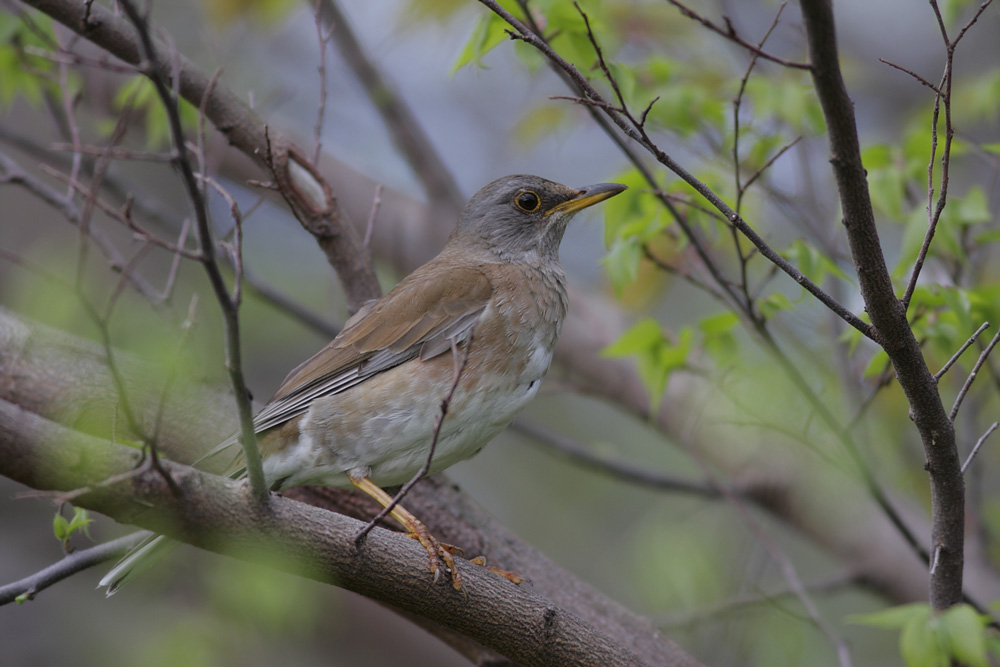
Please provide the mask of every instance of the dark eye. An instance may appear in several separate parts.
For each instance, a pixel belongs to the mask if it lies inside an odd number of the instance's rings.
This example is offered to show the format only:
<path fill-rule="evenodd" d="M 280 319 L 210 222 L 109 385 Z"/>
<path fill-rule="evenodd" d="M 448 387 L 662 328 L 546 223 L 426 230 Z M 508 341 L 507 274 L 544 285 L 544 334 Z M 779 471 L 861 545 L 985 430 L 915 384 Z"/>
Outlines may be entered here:
<path fill-rule="evenodd" d="M 535 193 L 530 191 L 520 193 L 516 196 L 515 201 L 516 206 L 523 211 L 531 213 L 538 210 L 541 204 L 539 196 Z"/>

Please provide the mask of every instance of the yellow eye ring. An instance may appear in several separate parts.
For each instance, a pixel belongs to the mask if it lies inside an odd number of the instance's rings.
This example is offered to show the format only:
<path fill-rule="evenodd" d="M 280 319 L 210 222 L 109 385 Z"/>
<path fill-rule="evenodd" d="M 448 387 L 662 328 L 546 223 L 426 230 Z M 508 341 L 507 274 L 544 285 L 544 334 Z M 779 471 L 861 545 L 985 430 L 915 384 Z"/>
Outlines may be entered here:
<path fill-rule="evenodd" d="M 524 191 L 515 196 L 514 202 L 515 206 L 524 212 L 531 213 L 537 211 L 541 205 L 541 200 L 537 193 L 530 191 Z"/>

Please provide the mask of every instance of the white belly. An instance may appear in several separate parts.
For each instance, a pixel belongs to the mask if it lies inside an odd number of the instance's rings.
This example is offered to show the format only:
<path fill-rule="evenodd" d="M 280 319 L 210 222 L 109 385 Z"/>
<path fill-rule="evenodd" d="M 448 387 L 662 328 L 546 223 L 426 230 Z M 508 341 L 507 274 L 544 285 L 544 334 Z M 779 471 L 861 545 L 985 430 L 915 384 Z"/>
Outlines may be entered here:
<path fill-rule="evenodd" d="M 333 396 L 328 404 L 318 400 L 300 422 L 300 436 L 298 442 L 284 451 L 270 455 L 264 463 L 265 475 L 269 480 L 281 480 L 284 488 L 305 484 L 333 486 L 350 486 L 350 478 L 368 477 L 378 486 L 395 486 L 409 481 L 427 461 L 433 442 L 434 448 L 429 473 L 433 474 L 474 455 L 492 438 L 506 427 L 522 407 L 534 397 L 551 360 L 551 352 L 538 347 L 514 385 L 502 388 L 477 386 L 457 390 L 435 441 L 436 424 L 441 414 L 440 404 L 445 395 L 428 400 L 426 389 L 407 382 L 406 373 L 394 374 L 390 371 L 369 381 L 391 383 L 393 391 L 384 391 L 385 387 L 372 387 L 372 395 L 395 397 L 376 408 L 370 405 L 345 405 L 346 396 Z M 323 420 L 319 415 L 330 414 L 334 415 Z M 364 411 L 365 418 L 357 418 Z"/>

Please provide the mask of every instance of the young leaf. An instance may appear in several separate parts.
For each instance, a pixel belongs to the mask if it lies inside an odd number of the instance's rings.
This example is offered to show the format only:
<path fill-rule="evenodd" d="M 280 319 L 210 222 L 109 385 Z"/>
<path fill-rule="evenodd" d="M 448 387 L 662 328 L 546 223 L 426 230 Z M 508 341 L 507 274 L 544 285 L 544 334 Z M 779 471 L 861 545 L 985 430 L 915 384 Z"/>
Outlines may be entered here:
<path fill-rule="evenodd" d="M 949 662 L 947 652 L 940 631 L 940 625 L 935 618 L 929 615 L 915 616 L 904 626 L 900 636 L 900 650 L 907 667 L 948 667 Z"/>
<path fill-rule="evenodd" d="M 481 17 L 475 24 L 473 31 L 455 62 L 451 71 L 452 75 L 469 63 L 475 63 L 478 67 L 483 67 L 482 58 L 490 51 L 508 37 L 506 30 L 510 28 L 503 19 L 493 12 L 489 12 Z"/>
<path fill-rule="evenodd" d="M 930 609 L 928 603 L 910 603 L 869 613 L 849 615 L 846 620 L 850 623 L 885 629 L 894 629 L 903 628 L 913 619 L 928 619 L 930 614 Z"/>
<path fill-rule="evenodd" d="M 986 650 L 986 627 L 989 620 L 978 613 L 969 604 L 958 604 L 946 610 L 940 617 L 940 624 L 950 655 L 959 663 L 973 667 L 989 667 Z"/>

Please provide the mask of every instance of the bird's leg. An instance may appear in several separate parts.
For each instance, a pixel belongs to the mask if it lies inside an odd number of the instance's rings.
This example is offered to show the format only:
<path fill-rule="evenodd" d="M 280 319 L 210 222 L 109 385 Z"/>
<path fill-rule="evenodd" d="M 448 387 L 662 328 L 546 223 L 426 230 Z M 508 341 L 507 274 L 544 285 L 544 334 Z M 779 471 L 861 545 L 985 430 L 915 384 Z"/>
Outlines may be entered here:
<path fill-rule="evenodd" d="M 452 585 L 457 591 L 462 589 L 462 579 L 455 564 L 453 554 L 460 553 L 461 549 L 441 543 L 432 536 L 424 524 L 400 504 L 396 504 L 389 513 L 408 531 L 408 536 L 418 540 L 427 551 L 430 559 L 430 569 L 437 581 L 442 561 L 451 573 Z M 352 484 L 373 498 L 384 507 L 389 507 L 393 501 L 392 497 L 368 478 L 364 477 L 359 479 L 349 478 Z"/>

